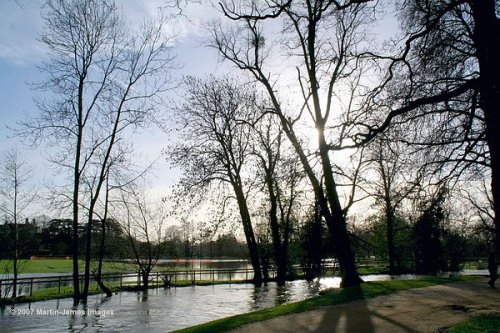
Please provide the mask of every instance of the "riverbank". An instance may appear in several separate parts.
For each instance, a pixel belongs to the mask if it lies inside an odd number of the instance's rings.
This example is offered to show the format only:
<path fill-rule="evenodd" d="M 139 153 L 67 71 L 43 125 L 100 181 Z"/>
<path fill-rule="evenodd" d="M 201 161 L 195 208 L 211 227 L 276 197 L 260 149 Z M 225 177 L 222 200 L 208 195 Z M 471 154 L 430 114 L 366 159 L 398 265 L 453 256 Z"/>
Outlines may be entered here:
<path fill-rule="evenodd" d="M 457 279 L 426 278 L 417 280 L 365 283 L 359 288 L 347 288 L 331 292 L 325 295 L 300 302 L 231 317 L 177 331 L 184 333 L 192 332 L 203 333 L 228 331 L 235 333 L 274 332 L 278 333 L 291 332 L 433 332 L 445 332 L 448 327 L 464 321 L 473 316 L 497 312 L 500 308 L 500 290 L 488 288 L 485 278 L 474 279 L 466 278 L 464 282 Z"/>

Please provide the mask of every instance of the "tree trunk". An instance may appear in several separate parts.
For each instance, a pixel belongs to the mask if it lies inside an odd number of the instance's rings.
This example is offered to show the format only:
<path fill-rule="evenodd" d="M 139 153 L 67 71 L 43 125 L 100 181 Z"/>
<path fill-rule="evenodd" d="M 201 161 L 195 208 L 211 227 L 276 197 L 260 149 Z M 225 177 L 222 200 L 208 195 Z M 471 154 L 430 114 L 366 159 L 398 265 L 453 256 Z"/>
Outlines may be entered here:
<path fill-rule="evenodd" d="M 95 278 L 97 283 L 101 290 L 105 293 L 107 297 L 111 297 L 112 293 L 110 289 L 105 285 L 102 279 L 102 271 L 103 261 L 105 253 L 105 249 L 106 229 L 106 219 L 103 219 L 101 223 L 101 235 L 99 251 L 98 265 L 97 274 Z"/>
<path fill-rule="evenodd" d="M 334 212 L 327 223 L 328 228 L 334 242 L 337 253 L 340 268 L 342 275 L 341 287 L 357 286 L 364 281 L 359 277 L 356 266 L 354 254 L 350 245 L 350 241 L 347 230 L 345 218 L 341 212 Z"/>
<path fill-rule="evenodd" d="M 283 218 L 282 221 L 284 222 L 283 241 L 283 255 L 285 259 L 286 271 L 288 274 L 289 258 L 289 250 L 290 230 L 290 219 L 288 214 L 287 218 Z"/>
<path fill-rule="evenodd" d="M 284 247 L 281 239 L 280 232 L 280 228 L 277 215 L 278 204 L 273 183 L 272 175 L 268 174 L 266 177 L 266 181 L 269 193 L 269 197 L 271 205 L 269 213 L 271 230 L 275 262 L 277 269 L 277 277 L 276 275 L 277 284 L 280 286 L 284 285 L 285 283 L 287 271 L 287 259 Z"/>
<path fill-rule="evenodd" d="M 72 244 L 73 256 L 73 285 L 74 289 L 73 296 L 74 301 L 77 302 L 81 299 L 79 275 L 78 255 L 79 251 L 78 243 L 79 243 L 78 235 L 79 231 L 78 229 L 79 221 L 79 195 L 81 175 L 80 167 L 82 147 L 83 137 L 83 130 L 84 126 L 83 121 L 83 100 L 85 76 L 80 76 L 78 88 L 78 118 L 75 158 L 73 169 L 74 174 L 73 185 L 73 200 L 72 204 L 73 214 L 73 240 Z"/>
<path fill-rule="evenodd" d="M 239 185 L 232 183 L 234 189 L 241 217 L 246 240 L 249 252 L 251 262 L 254 273 L 253 282 L 258 285 L 262 284 L 262 275 L 261 271 L 260 262 L 257 245 L 251 222 L 251 219 L 245 197 L 243 191 Z"/>
<path fill-rule="evenodd" d="M 143 271 L 142 277 L 143 281 L 143 289 L 146 290 L 149 288 L 149 271 Z"/>
<path fill-rule="evenodd" d="M 500 257 L 500 222 L 498 218 L 500 214 L 500 102 L 500 23 L 496 16 L 494 0 L 476 0 L 470 2 L 472 9 L 472 13 L 474 20 L 474 40 L 477 52 L 480 74 L 480 85 L 479 89 L 481 98 L 480 100 L 481 106 L 484 112 L 486 129 L 486 137 L 489 149 L 491 168 L 491 184 L 495 217 L 494 219 L 495 233 L 495 242 L 496 262 Z"/>
<path fill-rule="evenodd" d="M 17 293 L 18 275 L 18 259 L 17 254 L 15 254 L 13 264 L 13 271 L 12 292 L 12 298 L 16 298 L 17 297 Z"/>
<path fill-rule="evenodd" d="M 318 197 L 320 206 L 322 210 L 329 209 L 330 215 L 325 216 L 329 232 L 335 245 L 342 277 L 341 287 L 355 286 L 359 285 L 362 281 L 358 274 L 355 262 L 355 257 L 350 245 L 350 241 L 347 229 L 347 223 L 339 199 L 330 161 L 329 152 L 324 136 L 324 132 L 319 131 L 319 148 L 322 165 L 325 186 L 327 198 L 323 196 Z"/>
<path fill-rule="evenodd" d="M 396 266 L 396 253 L 394 237 L 395 232 L 395 217 L 392 208 L 389 203 L 386 203 L 386 226 L 387 228 L 386 233 L 387 241 L 387 245 L 389 264 L 389 274 L 394 275 L 398 274 L 398 269 Z"/>
<path fill-rule="evenodd" d="M 81 299 L 85 301 L 87 300 L 89 288 L 90 280 L 90 270 L 91 252 L 91 248 L 92 226 L 92 218 L 93 214 L 90 210 L 88 222 L 86 230 L 86 239 L 85 258 L 84 279 L 83 290 L 81 295 Z"/>
<path fill-rule="evenodd" d="M 80 287 L 79 274 L 79 267 L 78 258 L 79 260 L 78 251 L 79 253 L 78 245 L 79 241 L 78 224 L 78 190 L 79 186 L 77 181 L 75 180 L 74 190 L 73 197 L 73 207 L 72 240 L 72 250 L 73 272 L 73 298 L 76 303 L 81 299 Z M 75 170 L 75 175 L 79 172 Z"/>
<path fill-rule="evenodd" d="M 14 211 L 16 216 L 14 216 L 15 247 L 14 251 L 13 270 L 13 278 L 12 287 L 13 289 L 12 294 L 12 298 L 16 298 L 17 296 L 18 275 L 19 255 L 19 234 L 17 218 L 17 194 L 16 192 L 15 207 Z M 17 193 L 17 188 L 16 191 Z"/>

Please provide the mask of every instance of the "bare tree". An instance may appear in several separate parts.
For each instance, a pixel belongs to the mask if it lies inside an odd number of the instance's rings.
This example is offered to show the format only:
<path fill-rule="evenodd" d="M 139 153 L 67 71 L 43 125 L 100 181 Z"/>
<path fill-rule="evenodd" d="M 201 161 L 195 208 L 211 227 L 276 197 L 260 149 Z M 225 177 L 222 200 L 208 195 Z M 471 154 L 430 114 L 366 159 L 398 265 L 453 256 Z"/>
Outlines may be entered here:
<path fill-rule="evenodd" d="M 218 49 L 223 58 L 230 61 L 237 67 L 250 73 L 262 86 L 271 100 L 273 113 L 277 115 L 285 133 L 298 156 L 315 193 L 322 215 L 335 242 L 344 286 L 357 285 L 361 280 L 358 275 L 347 229 L 345 210 L 341 202 L 333 168 L 331 149 L 341 149 L 350 131 L 350 126 L 358 121 L 360 105 L 364 92 L 360 80 L 367 70 L 367 64 L 360 55 L 368 43 L 362 27 L 371 21 L 369 8 L 364 1 L 306 1 L 300 2 L 286 1 L 243 2 L 224 1 L 221 7 L 228 18 L 236 22 L 237 27 L 228 32 L 216 24 L 211 30 L 213 41 L 212 46 Z M 290 110 L 279 89 L 289 84 L 279 85 L 280 73 L 273 67 L 273 47 L 278 41 L 268 41 L 264 22 L 278 17 L 283 20 L 284 45 L 290 56 L 284 59 L 298 72 L 295 84 L 299 98 L 291 104 L 297 107 Z M 307 124 L 311 132 L 316 132 L 317 148 L 311 156 L 307 153 L 310 148 L 300 137 L 299 125 Z M 304 121 L 303 115 L 309 116 L 309 121 Z M 317 161 L 319 168 L 313 167 Z"/>
<path fill-rule="evenodd" d="M 170 52 L 170 40 L 163 32 L 164 26 L 161 24 L 144 26 L 139 35 L 120 52 L 126 54 L 122 60 L 118 59 L 123 72 L 114 73 L 117 77 L 109 96 L 102 108 L 107 107 L 104 113 L 104 120 L 108 119 L 109 123 L 101 122 L 99 132 L 103 138 L 99 142 L 99 148 L 95 149 L 96 162 L 89 164 L 89 168 L 94 171 L 89 182 L 90 203 L 88 209 L 85 280 L 83 294 L 87 295 L 88 289 L 90 258 L 90 249 L 91 227 L 95 208 L 101 194 L 101 190 L 107 178 L 110 167 L 117 167 L 117 162 L 112 165 L 112 152 L 117 149 L 117 142 L 122 139 L 128 127 L 138 127 L 149 121 L 154 120 L 154 110 L 159 107 L 159 94 L 170 88 L 169 70 L 173 68 L 173 58 Z M 118 77 L 119 73 L 124 76 Z M 111 99 L 114 95 L 115 99 Z"/>
<path fill-rule="evenodd" d="M 278 285 L 284 285 L 289 267 L 288 248 L 290 240 L 292 219 L 301 190 L 301 181 L 305 178 L 300 171 L 300 163 L 294 154 L 290 155 L 290 147 L 286 146 L 284 134 L 278 119 L 270 114 L 261 118 L 258 123 L 254 125 L 253 153 L 257 158 L 257 173 L 260 177 L 267 196 L 265 204 L 268 209 L 269 227 L 271 234 L 273 253 L 277 271 L 276 278 Z"/>
<path fill-rule="evenodd" d="M 135 165 L 133 162 L 135 156 L 132 144 L 124 147 L 123 142 L 116 142 L 116 146 L 112 153 L 108 158 L 105 173 L 98 175 L 102 177 L 98 182 L 95 178 L 91 178 L 86 185 L 90 190 L 86 193 L 94 194 L 94 181 L 98 183 L 103 180 L 101 195 L 91 197 L 94 201 L 94 205 L 92 209 L 85 207 L 89 212 L 92 211 L 94 216 L 98 218 L 89 222 L 94 224 L 99 221 L 100 231 L 98 249 L 97 266 L 96 271 L 93 272 L 95 280 L 108 297 L 112 296 L 111 290 L 105 285 L 102 276 L 103 261 L 106 254 L 106 243 L 109 232 L 115 232 L 115 236 L 123 233 L 122 227 L 118 221 L 112 217 L 117 214 L 116 210 L 120 208 L 125 209 L 122 204 L 123 202 L 123 196 L 120 197 L 123 191 L 144 179 L 153 167 L 154 162 L 146 165 Z"/>
<path fill-rule="evenodd" d="M 500 214 L 500 144 L 498 125 L 500 121 L 497 109 L 500 104 L 500 66 L 497 60 L 500 55 L 498 5 L 495 0 L 478 1 L 472 0 L 409 0 L 398 2 L 398 10 L 406 36 L 397 43 L 398 53 L 394 56 L 382 58 L 388 61 L 386 80 L 373 94 L 377 112 L 385 111 L 385 120 L 368 125 L 368 131 L 357 136 L 358 143 L 367 142 L 392 124 L 398 124 L 418 121 L 423 135 L 414 139 L 416 145 L 425 145 L 437 155 L 438 165 L 452 164 L 450 172 L 483 171 L 491 167 L 491 184 L 494 203 L 495 216 Z M 496 252 L 500 256 L 500 222 L 495 218 Z"/>
<path fill-rule="evenodd" d="M 380 135 L 369 147 L 370 160 L 377 178 L 369 182 L 368 186 L 365 190 L 374 198 L 376 206 L 380 207 L 385 219 L 387 252 L 389 260 L 389 274 L 399 274 L 400 264 L 398 258 L 396 242 L 397 224 L 398 212 L 404 202 L 421 183 L 418 179 L 412 179 L 418 166 L 412 163 L 412 159 L 405 155 L 405 148 L 403 144 L 391 139 L 386 135 Z"/>
<path fill-rule="evenodd" d="M 141 277 L 143 290 L 149 288 L 149 278 L 150 274 L 160 259 L 164 254 L 165 246 L 164 237 L 167 215 L 165 199 L 160 199 L 150 198 L 144 191 L 134 188 L 125 191 L 121 191 L 121 202 L 116 205 L 115 210 L 118 209 L 122 212 L 117 212 L 121 221 L 134 257 L 134 263 L 137 265 L 138 273 Z"/>
<path fill-rule="evenodd" d="M 54 162 L 72 172 L 73 258 L 73 268 L 74 300 L 85 299 L 88 293 L 90 270 L 90 247 L 92 222 L 96 205 L 101 196 L 101 190 L 106 178 L 111 155 L 117 143 L 127 135 L 128 128 L 141 126 L 153 120 L 161 100 L 161 93 L 168 89 L 171 81 L 169 71 L 174 66 L 171 51 L 172 36 L 165 35 L 163 18 L 158 22 L 145 23 L 141 28 L 134 31 L 125 28 L 124 19 L 119 16 L 117 8 L 112 0 L 47 0 L 43 8 L 44 30 L 40 39 L 49 49 L 51 57 L 40 67 L 49 76 L 48 80 L 38 85 L 40 89 L 52 91 L 55 97 L 48 102 L 38 101 L 40 115 L 25 122 L 21 133 L 37 142 L 41 140 L 60 148 L 60 154 L 51 156 Z M 79 285 L 78 258 L 78 229 L 83 212 L 87 214 L 85 281 L 81 292 Z M 83 205 L 88 211 L 80 211 Z M 88 204 L 81 201 L 88 200 Z"/>
<path fill-rule="evenodd" d="M 19 225 L 26 210 L 35 200 L 36 194 L 33 190 L 29 191 L 25 189 L 28 183 L 32 178 L 32 171 L 26 162 L 21 156 L 17 149 L 13 149 L 4 153 L 0 162 L 0 211 L 4 216 L 5 222 L 13 227 L 14 246 L 13 259 L 13 271 L 12 294 L 12 298 L 17 298 L 17 282 L 19 270 L 20 250 L 19 229 Z"/>
<path fill-rule="evenodd" d="M 259 257 L 250 212 L 247 201 L 249 182 L 245 178 L 245 171 L 251 151 L 251 128 L 247 126 L 258 113 L 255 92 L 252 86 L 244 87 L 234 80 L 228 78 L 220 79 L 211 77 L 205 80 L 190 78 L 186 79 L 186 103 L 177 111 L 180 127 L 185 129 L 182 143 L 172 148 L 170 154 L 174 163 L 184 169 L 185 175 L 180 184 L 189 192 L 212 185 L 219 186 L 225 184 L 229 185 L 236 200 L 238 207 L 254 273 L 253 281 L 259 285 L 262 281 Z"/>

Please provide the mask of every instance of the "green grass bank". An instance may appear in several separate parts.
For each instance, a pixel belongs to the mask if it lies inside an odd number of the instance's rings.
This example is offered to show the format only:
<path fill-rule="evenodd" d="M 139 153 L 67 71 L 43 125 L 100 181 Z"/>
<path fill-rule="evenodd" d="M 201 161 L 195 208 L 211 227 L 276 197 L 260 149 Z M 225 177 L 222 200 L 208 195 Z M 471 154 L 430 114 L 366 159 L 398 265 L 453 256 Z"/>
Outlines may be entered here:
<path fill-rule="evenodd" d="M 448 330 L 448 333 L 496 333 L 500 332 L 500 312 L 495 314 L 488 314 L 472 317 L 468 320 L 466 322 L 455 325 Z"/>

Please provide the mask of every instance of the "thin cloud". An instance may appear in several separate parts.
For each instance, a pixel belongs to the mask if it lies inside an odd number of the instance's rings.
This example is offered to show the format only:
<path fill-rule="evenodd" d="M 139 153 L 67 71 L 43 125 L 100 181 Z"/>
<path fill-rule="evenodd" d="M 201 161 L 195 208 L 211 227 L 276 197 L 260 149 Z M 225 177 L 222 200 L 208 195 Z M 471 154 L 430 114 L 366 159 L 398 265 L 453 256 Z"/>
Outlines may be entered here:
<path fill-rule="evenodd" d="M 44 52 L 43 48 L 36 39 L 42 26 L 40 12 L 40 5 L 38 1 L 32 1 L 24 3 L 21 7 L 13 1 L 9 1 L 0 3 L 0 59 L 7 62 L 22 66 L 37 63 Z"/>

